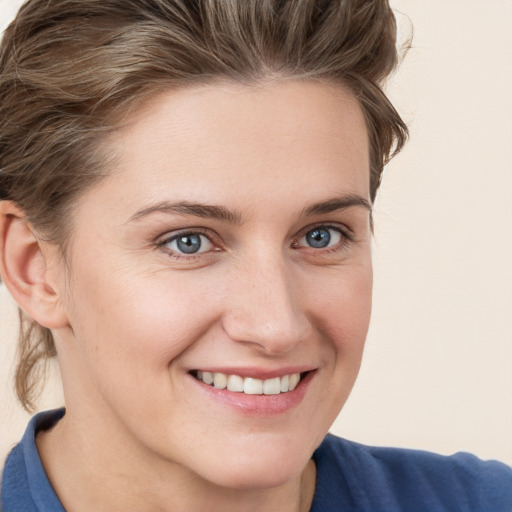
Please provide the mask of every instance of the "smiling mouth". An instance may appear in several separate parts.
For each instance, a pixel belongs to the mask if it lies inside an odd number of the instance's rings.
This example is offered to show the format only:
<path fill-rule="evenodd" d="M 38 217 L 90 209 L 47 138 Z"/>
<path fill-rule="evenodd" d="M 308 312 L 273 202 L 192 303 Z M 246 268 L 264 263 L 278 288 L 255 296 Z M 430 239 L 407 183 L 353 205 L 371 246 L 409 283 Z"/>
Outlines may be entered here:
<path fill-rule="evenodd" d="M 222 373 L 202 371 L 194 371 L 190 373 L 198 380 L 217 389 L 221 390 L 225 389 L 232 392 L 248 394 L 249 395 L 276 395 L 293 391 L 299 383 L 309 372 L 296 373 L 268 379 L 260 379 L 248 377 L 242 377 L 238 375 L 230 375 Z"/>

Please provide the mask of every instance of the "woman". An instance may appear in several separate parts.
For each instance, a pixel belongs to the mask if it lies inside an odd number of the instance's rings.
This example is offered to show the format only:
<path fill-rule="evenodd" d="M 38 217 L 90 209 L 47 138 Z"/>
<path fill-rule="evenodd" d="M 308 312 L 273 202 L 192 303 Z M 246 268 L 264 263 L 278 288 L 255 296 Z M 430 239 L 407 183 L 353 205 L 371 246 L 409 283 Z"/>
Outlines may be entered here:
<path fill-rule="evenodd" d="M 23 311 L 17 391 L 26 408 L 33 405 L 38 363 L 58 354 L 67 408 L 36 416 L 6 462 L 2 486 L 3 510 L 285 510 L 509 510 L 512 504 L 512 472 L 500 463 L 483 463 L 466 454 L 449 458 L 413 451 L 369 448 L 325 435 L 348 397 L 358 372 L 370 316 L 372 273 L 370 252 L 371 211 L 385 162 L 404 144 L 407 129 L 379 87 L 395 66 L 395 24 L 385 1 L 207 1 L 194 3 L 175 0 L 34 0 L 27 3 L 5 35 L 0 58 L 0 268 L 2 279 Z"/>

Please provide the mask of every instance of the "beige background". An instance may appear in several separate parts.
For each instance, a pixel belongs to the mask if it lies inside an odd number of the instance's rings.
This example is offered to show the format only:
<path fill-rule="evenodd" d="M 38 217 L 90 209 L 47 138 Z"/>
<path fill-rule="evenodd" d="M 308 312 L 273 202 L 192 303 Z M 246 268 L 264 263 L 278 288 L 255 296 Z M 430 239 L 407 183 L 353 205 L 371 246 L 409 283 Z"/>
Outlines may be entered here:
<path fill-rule="evenodd" d="M 394 0 L 392 5 L 409 16 L 415 28 L 414 46 L 390 85 L 390 94 L 411 127 L 411 143 L 388 168 L 376 208 L 375 265 L 376 272 L 374 314 L 361 375 L 350 399 L 332 431 L 363 443 L 415 447 L 447 453 L 463 450 L 473 452 L 483 458 L 498 458 L 512 464 L 512 0 Z M 16 311 L 4 288 L 0 289 L 0 457 L 19 438 L 28 418 L 16 404 L 10 382 L 15 345 Z M 52 376 L 41 409 L 62 403 L 57 377 Z M 13 14 L 18 0 L 0 0 L 0 29 Z M 408 19 L 401 17 L 401 26 L 407 34 Z"/>

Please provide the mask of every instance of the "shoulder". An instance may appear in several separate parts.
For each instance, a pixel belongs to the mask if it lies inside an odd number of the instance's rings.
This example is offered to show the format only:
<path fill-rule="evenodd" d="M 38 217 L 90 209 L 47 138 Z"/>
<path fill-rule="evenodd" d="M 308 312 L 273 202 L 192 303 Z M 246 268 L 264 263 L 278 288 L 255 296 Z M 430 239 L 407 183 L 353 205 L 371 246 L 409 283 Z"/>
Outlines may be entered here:
<path fill-rule="evenodd" d="M 23 510 L 28 512 L 37 511 L 34 504 L 29 491 L 29 484 L 27 476 L 26 466 L 21 442 L 13 448 L 6 460 L 2 475 L 2 483 L 0 493 L 0 500 L 1 505 L 0 510 L 7 512 L 10 510 Z"/>
<path fill-rule="evenodd" d="M 0 511 L 5 512 L 36 512 L 40 510 L 50 510 L 54 512 L 64 511 L 48 480 L 38 453 L 35 440 L 38 431 L 50 428 L 64 415 L 64 409 L 50 411 L 38 414 L 31 420 L 20 443 L 16 445 L 7 457 L 3 471 L 0 490 Z"/>
<path fill-rule="evenodd" d="M 319 493 L 333 500 L 341 500 L 344 505 L 358 511 L 413 511 L 479 512 L 483 511 L 508 512 L 512 511 L 512 469 L 497 461 L 483 461 L 470 454 L 460 453 L 450 456 L 444 456 L 424 451 L 394 448 L 370 447 L 328 435 L 314 455 L 318 470 L 317 485 Z"/>

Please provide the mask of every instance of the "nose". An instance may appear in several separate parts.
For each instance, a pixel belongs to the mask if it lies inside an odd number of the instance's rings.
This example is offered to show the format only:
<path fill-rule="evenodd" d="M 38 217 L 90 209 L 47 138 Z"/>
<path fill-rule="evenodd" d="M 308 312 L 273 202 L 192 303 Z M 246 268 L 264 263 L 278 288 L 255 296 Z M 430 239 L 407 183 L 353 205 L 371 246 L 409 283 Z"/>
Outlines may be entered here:
<path fill-rule="evenodd" d="M 266 255 L 240 263 L 230 281 L 227 302 L 223 317 L 223 326 L 230 339 L 253 345 L 267 355 L 277 355 L 284 354 L 292 350 L 307 336 L 309 323 L 303 303 L 300 284 L 294 275 L 292 265 L 282 258 Z"/>

